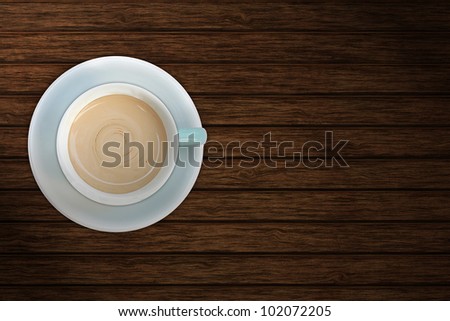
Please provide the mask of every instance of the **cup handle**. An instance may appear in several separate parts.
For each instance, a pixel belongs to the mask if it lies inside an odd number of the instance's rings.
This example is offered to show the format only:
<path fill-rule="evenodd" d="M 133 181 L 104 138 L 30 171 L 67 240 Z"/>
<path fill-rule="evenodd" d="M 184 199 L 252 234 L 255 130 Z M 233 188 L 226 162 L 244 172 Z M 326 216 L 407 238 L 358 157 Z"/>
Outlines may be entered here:
<path fill-rule="evenodd" d="M 186 128 L 184 129 L 179 129 L 178 133 L 179 145 L 182 146 L 201 146 L 205 144 L 207 139 L 207 133 L 205 129 L 203 128 Z"/>

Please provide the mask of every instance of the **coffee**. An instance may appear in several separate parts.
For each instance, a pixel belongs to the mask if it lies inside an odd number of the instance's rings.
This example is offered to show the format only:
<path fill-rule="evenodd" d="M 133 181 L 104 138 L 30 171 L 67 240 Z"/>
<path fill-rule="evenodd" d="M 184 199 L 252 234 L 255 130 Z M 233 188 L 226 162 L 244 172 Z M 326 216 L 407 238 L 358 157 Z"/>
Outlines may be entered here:
<path fill-rule="evenodd" d="M 149 183 L 157 176 L 167 157 L 167 134 L 162 120 L 152 107 L 144 101 L 128 95 L 120 94 L 113 94 L 98 98 L 87 104 L 77 115 L 70 128 L 68 139 L 68 149 L 71 162 L 76 172 L 86 183 L 100 191 L 116 194 L 130 193 L 143 187 Z"/>

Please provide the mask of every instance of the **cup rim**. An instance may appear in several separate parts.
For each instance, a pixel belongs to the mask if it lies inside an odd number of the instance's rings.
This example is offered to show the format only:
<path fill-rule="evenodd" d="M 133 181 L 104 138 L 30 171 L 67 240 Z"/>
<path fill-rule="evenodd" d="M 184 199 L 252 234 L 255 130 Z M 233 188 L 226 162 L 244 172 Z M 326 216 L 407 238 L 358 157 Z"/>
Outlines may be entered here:
<path fill-rule="evenodd" d="M 118 82 L 114 82 L 96 86 L 89 89 L 80 95 L 69 105 L 59 123 L 56 138 L 56 147 L 58 163 L 63 173 L 68 181 L 79 193 L 92 200 L 101 204 L 117 206 L 123 206 L 137 203 L 149 197 L 158 191 L 167 182 L 175 167 L 175 160 L 177 156 L 178 148 L 178 141 L 173 139 L 177 135 L 178 131 L 177 127 L 172 115 L 166 105 L 153 93 L 139 86 L 133 84 Z M 161 119 L 166 130 L 166 135 L 172 149 L 167 153 L 168 161 L 167 165 L 162 167 L 154 178 L 144 186 L 134 191 L 120 194 L 109 193 L 96 189 L 83 180 L 76 171 L 70 159 L 68 147 L 68 139 L 72 123 L 81 110 L 88 104 L 94 100 L 112 94 L 125 94 L 142 100 L 151 106 Z"/>

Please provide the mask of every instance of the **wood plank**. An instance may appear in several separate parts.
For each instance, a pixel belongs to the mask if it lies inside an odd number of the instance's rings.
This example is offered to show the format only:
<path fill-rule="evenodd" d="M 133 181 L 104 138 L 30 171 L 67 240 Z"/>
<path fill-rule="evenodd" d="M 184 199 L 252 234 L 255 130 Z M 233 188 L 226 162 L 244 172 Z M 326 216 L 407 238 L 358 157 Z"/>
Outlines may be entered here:
<path fill-rule="evenodd" d="M 382 285 L 386 286 L 401 285 L 450 285 L 450 280 L 448 270 L 450 266 L 450 257 L 433 255 L 352 255 L 348 256 L 330 255 L 324 256 L 310 255 L 288 256 L 270 255 L 264 256 L 188 255 L 155 255 L 139 256 L 119 255 L 121 256 L 83 254 L 75 256 L 4 256 L 0 268 L 0 280 L 2 285 L 85 285 L 116 285 L 125 284 L 142 286 L 147 285 L 207 285 L 211 284 L 222 285 L 338 285 Z"/>
<path fill-rule="evenodd" d="M 117 253 L 124 252 L 155 253 L 185 252 L 242 253 L 371 253 L 377 252 L 388 253 L 450 253 L 450 223 L 303 223 L 249 223 L 245 224 L 198 222 L 194 224 L 161 222 L 148 228 L 130 233 L 101 233 L 70 223 L 27 224 L 23 223 L 3 223 L 0 238 L 0 253 L 39 253 L 46 252 L 59 253 L 108 252 Z"/>
<path fill-rule="evenodd" d="M 366 128 L 336 128 L 328 127 L 319 129 L 287 127 L 260 127 L 254 128 L 249 127 L 207 127 L 209 141 L 205 146 L 205 156 L 234 157 L 254 156 L 250 152 L 256 151 L 261 155 L 271 155 L 275 157 L 291 156 L 300 153 L 304 158 L 308 155 L 318 155 L 323 157 L 337 145 L 339 141 L 347 141 L 340 154 L 345 158 L 398 157 L 441 157 L 450 156 L 450 128 Z M 14 129 L 14 134 L 10 136 L 4 135 L 5 139 L 3 144 L 6 156 L 11 152 L 16 156 L 26 156 L 26 145 L 22 145 L 26 141 L 22 137 L 16 138 L 19 133 L 19 129 Z M 312 141 L 317 142 L 321 145 L 322 150 L 308 150 Z M 285 148 L 280 147 L 269 150 L 271 144 L 279 145 L 288 143 L 291 147 Z M 271 143 L 266 143 L 270 136 Z M 0 130 L 0 138 L 4 134 Z M 10 146 L 13 141 L 15 146 Z"/>
<path fill-rule="evenodd" d="M 331 97 L 309 96 L 261 96 L 247 97 L 225 96 L 211 96 L 213 97 L 194 95 L 193 99 L 200 114 L 204 125 L 245 125 L 249 126 L 256 125 L 281 126 L 286 125 L 353 126 L 361 125 L 380 126 L 437 126 L 450 125 L 450 97 L 404 97 L 400 96 L 392 97 L 353 97 L 337 96 Z M 0 126 L 28 126 L 34 109 L 38 102 L 40 96 L 16 96 L 0 96 Z"/>
<path fill-rule="evenodd" d="M 374 159 L 364 160 L 352 159 L 348 161 L 349 168 L 328 167 L 312 168 L 305 167 L 296 160 L 292 162 L 286 162 L 280 159 L 271 164 L 268 160 L 253 168 L 239 166 L 242 160 L 233 160 L 225 159 L 220 166 L 204 161 L 199 177 L 194 187 L 198 189 L 295 189 L 305 189 L 310 190 L 321 189 L 450 189 L 450 160 L 440 159 Z M 0 160 L 0 175 L 2 182 L 0 189 L 36 189 L 37 187 L 31 172 L 28 161 L 24 159 L 17 160 Z M 285 168 L 286 164 L 293 168 Z M 275 166 L 272 168 L 266 165 Z"/>
<path fill-rule="evenodd" d="M 257 152 L 262 157 L 279 157 L 290 156 L 300 153 L 304 156 L 309 155 L 322 157 L 341 141 L 347 141 L 340 154 L 345 158 L 398 157 L 450 157 L 450 128 L 325 128 L 321 129 L 313 128 L 271 127 L 249 127 L 206 127 L 208 134 L 208 142 L 205 146 L 205 156 L 214 157 L 239 157 L 254 156 L 253 152 Z M 0 157 L 27 157 L 28 129 L 23 127 L 15 128 L 0 128 Z M 270 143 L 265 143 L 268 138 L 279 147 L 283 144 L 290 144 L 285 148 L 274 148 L 269 151 Z M 314 149 L 308 152 L 311 141 L 318 142 L 323 146 L 318 150 Z"/>
<path fill-rule="evenodd" d="M 0 300 L 7 300 L 105 300 L 120 301 L 127 300 L 142 301 L 153 300 L 157 301 L 164 300 L 275 300 L 296 300 L 300 301 L 311 300 L 437 300 L 443 301 L 447 300 L 450 286 L 315 286 L 302 285 L 298 286 L 256 285 L 249 286 L 207 285 L 199 286 L 195 285 L 133 286 L 114 285 L 114 287 L 108 286 L 47 286 L 0 286 Z"/>
<path fill-rule="evenodd" d="M 313 168 L 304 166 L 297 160 L 293 162 L 281 160 L 272 162 L 264 160 L 254 168 L 247 163 L 243 164 L 243 160 L 236 160 L 231 163 L 226 160 L 217 168 L 218 163 L 205 163 L 196 185 L 197 188 L 236 188 L 247 189 L 258 188 L 275 189 L 279 188 L 298 189 L 338 189 L 342 188 L 351 189 L 379 189 L 394 188 L 398 189 L 419 188 L 448 188 L 450 180 L 449 160 L 418 160 L 410 159 L 392 160 L 386 159 L 384 160 L 349 160 L 347 168 L 328 167 Z"/>
<path fill-rule="evenodd" d="M 126 1 L 108 1 L 108 6 L 101 3 L 85 3 L 81 6 L 75 1 L 68 1 L 74 3 L 61 3 L 61 1 L 43 1 L 57 3 L 4 3 L 0 4 L 1 19 L 8 22 L 1 25 L 0 31 L 51 31 L 55 30 L 98 31 L 143 31 L 166 30 L 308 30 L 335 30 L 339 31 L 356 30 L 439 30 L 450 30 L 450 11 L 447 3 L 442 1 L 416 2 L 391 1 L 387 3 L 346 1 L 338 3 L 331 1 L 301 3 L 289 1 L 241 3 L 237 1 L 230 3 L 179 1 L 156 2 Z M 10 0 L 1 2 L 16 2 Z"/>
<path fill-rule="evenodd" d="M 444 94 L 450 92 L 450 84 L 447 80 L 450 72 L 450 65 L 348 65 L 344 64 L 322 65 L 279 65 L 203 64 L 162 64 L 161 67 L 177 78 L 190 94 L 247 95 L 263 94 L 267 95 L 290 94 L 340 94 L 357 93 L 361 94 L 380 93 L 398 94 L 402 93 L 427 94 L 439 93 Z M 55 78 L 73 65 L 59 64 L 18 65 L 8 64 L 0 66 L 0 71 L 3 76 L 0 80 L 0 94 L 41 94 Z"/>
<path fill-rule="evenodd" d="M 8 155 L 19 157 L 27 157 L 28 153 L 28 128 L 23 127 L 17 128 L 10 128 L 12 127 L 2 128 L 0 126 L 0 141 L 3 140 L 0 144 L 0 157 L 8 157 Z"/>
<path fill-rule="evenodd" d="M 228 96 L 216 97 L 192 96 L 204 125 L 267 125 L 272 126 L 295 125 L 338 125 L 342 126 L 349 125 L 375 125 L 379 126 L 388 125 L 396 126 L 403 125 L 450 125 L 450 100 L 444 97 L 357 97 L 336 96 L 332 97 L 308 96 L 238 97 Z M 35 106 L 34 99 L 18 108 L 24 110 L 21 115 L 29 113 Z M 27 124 L 26 117 L 18 119 L 11 116 L 10 123 Z M 2 101 L 0 96 L 0 112 L 2 107 Z M 14 98 L 4 102 L 11 102 Z"/>
<path fill-rule="evenodd" d="M 76 63 L 97 56 L 119 55 L 130 56 L 150 61 L 155 64 L 174 63 L 291 63 L 314 64 L 320 63 L 385 64 L 439 64 L 450 59 L 450 39 L 447 33 L 416 33 L 412 34 L 394 33 L 325 33 L 223 32 L 193 33 L 180 32 L 182 33 L 130 33 L 125 37 L 120 33 L 27 33 L 20 36 L 21 41 L 17 41 L 17 33 L 0 33 L 0 63 Z M 74 45 L 77 49 L 77 56 L 73 55 Z"/>
<path fill-rule="evenodd" d="M 0 126 L 28 126 L 31 120 L 32 114 L 38 102 L 40 97 L 34 96 L 0 96 Z"/>
<path fill-rule="evenodd" d="M 394 221 L 412 220 L 417 221 L 450 221 L 450 211 L 447 205 L 450 201 L 450 191 L 444 191 L 300 191 L 205 191 L 193 190 L 185 201 L 170 215 L 163 221 L 180 221 L 184 222 L 203 221 L 251 221 L 255 220 L 284 221 L 373 221 L 379 220 Z M 14 221 L 34 222 L 39 221 L 62 222 L 69 221 L 49 204 L 40 191 L 3 191 L 0 195 L 0 222 Z"/>

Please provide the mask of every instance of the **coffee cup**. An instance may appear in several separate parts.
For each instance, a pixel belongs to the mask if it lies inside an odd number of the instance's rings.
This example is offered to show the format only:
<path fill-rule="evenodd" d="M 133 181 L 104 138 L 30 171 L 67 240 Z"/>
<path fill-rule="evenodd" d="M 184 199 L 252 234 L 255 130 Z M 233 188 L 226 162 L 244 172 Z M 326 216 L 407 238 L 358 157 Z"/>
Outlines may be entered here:
<path fill-rule="evenodd" d="M 159 190 L 169 178 L 175 166 L 183 166 L 178 157 L 179 148 L 187 148 L 193 151 L 196 148 L 203 148 L 207 136 L 204 128 L 178 128 L 169 110 L 157 96 L 149 91 L 133 84 L 123 83 L 108 83 L 89 89 L 72 102 L 64 114 L 59 124 L 56 141 L 58 162 L 63 173 L 71 185 L 84 196 L 101 204 L 120 206 L 136 203 L 148 198 Z"/>

